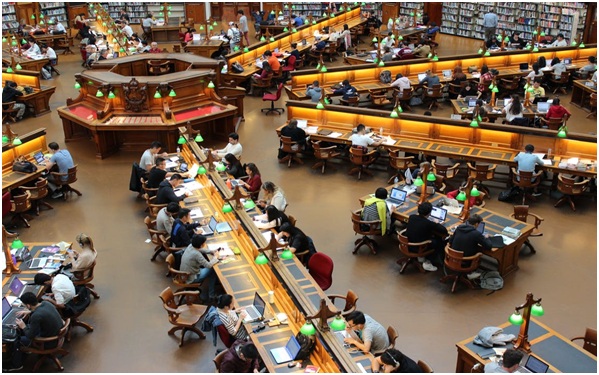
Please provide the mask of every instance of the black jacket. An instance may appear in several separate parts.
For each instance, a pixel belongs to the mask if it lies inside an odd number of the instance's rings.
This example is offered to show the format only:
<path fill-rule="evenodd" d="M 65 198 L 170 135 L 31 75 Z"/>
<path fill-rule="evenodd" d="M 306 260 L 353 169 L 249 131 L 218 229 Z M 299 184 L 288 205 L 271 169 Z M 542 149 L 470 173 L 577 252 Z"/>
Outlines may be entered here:
<path fill-rule="evenodd" d="M 490 250 L 492 247 L 492 242 L 481 233 L 473 226 L 469 224 L 462 224 L 456 228 L 451 243 L 451 248 L 457 251 L 462 251 L 466 257 L 474 255 L 481 251 L 480 247 L 485 250 Z"/>
<path fill-rule="evenodd" d="M 24 94 L 22 92 L 14 88 L 7 85 L 3 88 L 2 95 L 2 103 L 5 103 L 14 101 L 16 96 L 17 97 L 21 96 Z"/>
<path fill-rule="evenodd" d="M 174 190 L 169 180 L 163 180 L 159 185 L 158 191 L 156 195 L 156 204 L 167 204 L 171 202 L 177 202 L 182 201 L 185 197 L 185 195 L 178 197 L 175 195 Z"/>
<path fill-rule="evenodd" d="M 177 218 L 173 224 L 171 235 L 171 246 L 176 247 L 187 247 L 191 243 L 191 239 L 194 234 L 194 229 L 201 224 L 196 223 L 186 224 L 181 221 L 182 220 Z"/>
<path fill-rule="evenodd" d="M 424 216 L 413 214 L 415 215 L 410 215 L 406 228 L 406 237 L 408 237 L 409 242 L 415 243 L 422 242 L 433 239 L 435 235 L 445 238 L 448 234 L 447 229 L 441 224 L 429 220 Z M 416 248 L 412 249 L 409 250 L 416 253 Z"/>

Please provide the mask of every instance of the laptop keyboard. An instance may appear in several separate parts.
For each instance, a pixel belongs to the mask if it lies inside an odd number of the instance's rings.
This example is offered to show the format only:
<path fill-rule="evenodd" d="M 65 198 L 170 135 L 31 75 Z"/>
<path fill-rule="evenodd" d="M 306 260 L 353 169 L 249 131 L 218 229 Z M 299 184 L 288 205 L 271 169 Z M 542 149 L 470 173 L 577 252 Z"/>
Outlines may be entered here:
<path fill-rule="evenodd" d="M 3 325 L 12 325 L 16 324 L 16 320 L 17 316 L 16 314 L 18 311 L 22 311 L 19 309 L 15 309 L 13 308 L 3 319 Z"/>
<path fill-rule="evenodd" d="M 251 319 L 253 320 L 258 319 L 260 318 L 260 314 L 259 314 L 254 306 L 252 306 L 248 308 L 247 307 L 246 312 Z"/>

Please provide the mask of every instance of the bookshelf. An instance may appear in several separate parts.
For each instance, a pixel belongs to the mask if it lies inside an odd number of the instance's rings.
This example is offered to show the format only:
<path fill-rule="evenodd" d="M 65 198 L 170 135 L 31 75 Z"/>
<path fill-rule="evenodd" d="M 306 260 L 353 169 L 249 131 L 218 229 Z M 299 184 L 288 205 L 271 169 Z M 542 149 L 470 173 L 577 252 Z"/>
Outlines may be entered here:
<path fill-rule="evenodd" d="M 177 3 L 155 2 L 153 3 L 147 3 L 147 11 L 151 12 L 156 19 L 163 19 L 168 20 L 168 24 L 177 24 L 185 20 L 185 7 L 184 3 Z M 141 17 L 143 19 L 146 14 Z"/>
<path fill-rule="evenodd" d="M 364 12 L 368 12 L 374 16 L 375 17 L 380 19 L 384 24 L 387 20 L 382 20 L 383 13 L 382 8 L 382 3 L 378 2 L 370 2 L 368 3 L 364 3 L 361 7 L 361 11 Z"/>
<path fill-rule="evenodd" d="M 56 18 L 57 21 L 60 22 L 67 28 L 69 27 L 68 13 L 64 2 L 60 3 L 56 2 L 55 3 L 45 2 L 40 2 L 39 4 L 40 8 L 40 12 L 45 15 L 46 20 L 50 20 L 52 18 Z"/>
<path fill-rule="evenodd" d="M 14 33 L 17 29 L 19 25 L 16 13 L 15 6 L 11 4 L 6 3 L 2 3 L 2 29 L 3 33 L 9 32 Z"/>
<path fill-rule="evenodd" d="M 131 24 L 140 24 L 142 19 L 147 15 L 148 9 L 147 3 L 141 2 L 103 2 L 99 4 L 108 11 L 108 13 L 112 19 L 117 20 L 120 18 L 120 10 L 125 9 L 129 16 Z"/>
<path fill-rule="evenodd" d="M 421 14 L 423 13 L 424 3 L 420 2 L 399 2 L 399 16 L 413 17 L 413 15 L 417 14 Z M 413 14 L 412 16 L 409 14 Z"/>
<path fill-rule="evenodd" d="M 474 3 L 470 2 L 443 2 L 441 32 L 449 34 L 484 40 L 483 15 L 494 8 L 499 20 L 497 29 L 499 33 L 504 30 L 509 36 L 515 31 L 519 31 L 523 39 L 530 41 L 533 37 L 533 33 L 539 25 L 546 34 L 556 35 L 561 32 L 568 41 L 584 31 L 584 21 L 587 11 L 587 4 L 582 2 L 563 3 L 559 2 L 531 3 L 497 2 Z M 401 3 L 407 5 L 412 3 Z"/>

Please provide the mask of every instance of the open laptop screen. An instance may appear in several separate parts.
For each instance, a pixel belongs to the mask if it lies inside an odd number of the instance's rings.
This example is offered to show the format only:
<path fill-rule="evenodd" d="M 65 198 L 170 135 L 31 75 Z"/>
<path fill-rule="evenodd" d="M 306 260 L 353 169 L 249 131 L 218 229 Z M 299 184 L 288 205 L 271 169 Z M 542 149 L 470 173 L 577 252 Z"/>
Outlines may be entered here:
<path fill-rule="evenodd" d="M 532 355 L 529 355 L 529 356 L 526 363 L 524 367 L 534 373 L 545 373 L 548 371 L 549 365 L 545 363 L 536 357 Z"/>
<path fill-rule="evenodd" d="M 484 233 L 485 225 L 485 224 L 486 223 L 482 222 L 478 224 L 477 228 L 476 228 L 478 232 L 483 233 Z"/>
<path fill-rule="evenodd" d="M 520 70 L 528 70 L 528 68 L 529 64 L 527 63 L 520 63 Z"/>
<path fill-rule="evenodd" d="M 572 58 L 564 58 L 563 63 L 566 65 L 571 65 L 572 63 Z"/>
<path fill-rule="evenodd" d="M 426 79 L 426 73 L 419 73 L 418 76 L 418 82 L 421 82 L 425 77 Z"/>
<path fill-rule="evenodd" d="M 393 199 L 400 201 L 405 201 L 407 193 L 406 191 L 400 189 L 394 188 L 393 187 L 390 194 L 390 198 Z"/>
<path fill-rule="evenodd" d="M 266 305 L 265 302 L 260 295 L 256 292 L 255 295 L 254 299 L 253 304 L 258 311 L 262 316 L 264 316 L 265 308 Z"/>
<path fill-rule="evenodd" d="M 10 311 L 11 310 L 11 306 L 6 297 L 5 296 L 2 300 L 2 315 L 3 319 Z"/>
<path fill-rule="evenodd" d="M 12 293 L 18 297 L 21 293 L 25 285 L 20 280 L 18 277 L 15 277 L 11 283 L 9 287 Z"/>
<path fill-rule="evenodd" d="M 447 214 L 447 210 L 442 208 L 433 206 L 433 209 L 431 213 L 431 216 L 436 219 L 440 221 L 445 221 L 445 219 Z"/>
<path fill-rule="evenodd" d="M 469 99 L 468 102 L 468 107 L 475 107 L 476 105 L 477 99 Z"/>
<path fill-rule="evenodd" d="M 538 112 L 547 112 L 549 108 L 549 103 L 547 102 L 541 102 L 537 103 L 537 108 Z"/>

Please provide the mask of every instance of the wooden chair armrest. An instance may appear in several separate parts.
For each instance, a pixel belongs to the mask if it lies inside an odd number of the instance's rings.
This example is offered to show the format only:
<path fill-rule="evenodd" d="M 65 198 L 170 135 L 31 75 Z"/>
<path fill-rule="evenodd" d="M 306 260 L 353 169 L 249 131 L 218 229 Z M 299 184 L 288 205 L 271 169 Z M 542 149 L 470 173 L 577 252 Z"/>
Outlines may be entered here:
<path fill-rule="evenodd" d="M 577 337 L 575 337 L 571 339 L 572 342 L 576 340 L 585 340 L 585 337 L 581 336 Z"/>
<path fill-rule="evenodd" d="M 530 212 L 527 214 L 535 218 L 536 221 L 540 221 L 538 222 L 544 221 L 544 218 L 543 218 L 536 214 Z"/>
<path fill-rule="evenodd" d="M 430 240 L 425 240 L 427 241 L 418 242 L 420 243 L 415 243 L 409 242 L 408 245 L 411 246 L 420 246 L 425 244 L 429 244 L 433 242 Z"/>
<path fill-rule="evenodd" d="M 458 168 L 459 168 L 460 164 L 461 163 L 455 163 L 453 166 L 448 168 L 448 170 L 454 170 Z"/>
<path fill-rule="evenodd" d="M 480 252 L 472 256 L 467 257 L 463 257 L 462 260 L 465 261 L 473 261 L 477 259 L 478 258 L 482 257 L 482 253 Z"/>
<path fill-rule="evenodd" d="M 334 305 L 335 299 L 339 298 L 340 299 L 346 299 L 346 296 L 337 294 L 330 294 L 332 295 L 327 295 L 327 299 L 328 297 Z"/>
<path fill-rule="evenodd" d="M 194 296 L 199 295 L 200 292 L 198 291 L 181 291 L 179 292 L 173 293 L 173 296 L 177 297 L 182 296 Z"/>
<path fill-rule="evenodd" d="M 473 170 L 473 171 L 477 169 L 473 166 L 472 165 L 470 162 L 467 162 L 467 168 L 468 166 L 469 170 Z"/>
<path fill-rule="evenodd" d="M 515 169 L 517 168 L 511 167 L 511 171 L 514 176 L 517 176 L 518 175 L 518 171 Z"/>
<path fill-rule="evenodd" d="M 489 166 L 488 170 L 489 172 L 494 171 L 495 171 L 495 170 L 497 167 L 497 165 L 491 165 L 493 166 Z"/>
<path fill-rule="evenodd" d="M 322 147 L 320 148 L 321 152 L 323 151 L 325 152 L 332 151 L 336 150 L 337 146 L 333 145 L 333 146 L 326 147 Z"/>
<path fill-rule="evenodd" d="M 47 342 L 55 341 L 59 339 L 59 336 L 46 337 L 42 337 L 38 336 L 33 339 L 33 341 L 42 343 Z"/>
<path fill-rule="evenodd" d="M 66 176 L 69 174 L 67 173 L 52 172 L 50 173 L 54 176 L 58 176 L 63 177 L 61 176 Z"/>
<path fill-rule="evenodd" d="M 36 187 L 20 186 L 17 188 L 20 189 L 27 191 L 35 190 L 38 188 Z"/>
<path fill-rule="evenodd" d="M 360 224 L 369 225 L 376 225 L 381 224 L 381 220 L 370 221 L 366 221 L 360 220 Z"/>
<path fill-rule="evenodd" d="M 539 171 L 537 172 L 533 172 L 533 177 L 535 178 L 540 176 L 543 172 L 544 171 Z"/>

